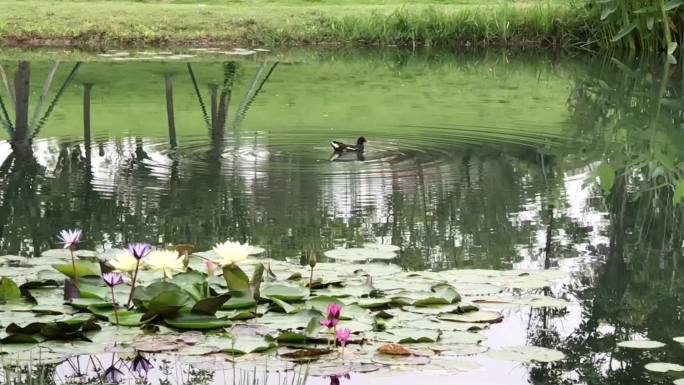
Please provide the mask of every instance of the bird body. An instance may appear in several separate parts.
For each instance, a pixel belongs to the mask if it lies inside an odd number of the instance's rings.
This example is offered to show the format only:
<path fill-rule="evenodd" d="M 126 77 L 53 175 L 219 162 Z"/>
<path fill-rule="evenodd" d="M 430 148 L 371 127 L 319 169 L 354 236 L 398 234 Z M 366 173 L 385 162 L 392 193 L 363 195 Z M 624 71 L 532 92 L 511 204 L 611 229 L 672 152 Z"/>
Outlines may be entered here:
<path fill-rule="evenodd" d="M 356 145 L 349 145 L 339 141 L 331 141 L 330 143 L 332 147 L 335 152 L 364 152 L 364 146 L 367 141 L 364 137 L 358 137 Z"/>

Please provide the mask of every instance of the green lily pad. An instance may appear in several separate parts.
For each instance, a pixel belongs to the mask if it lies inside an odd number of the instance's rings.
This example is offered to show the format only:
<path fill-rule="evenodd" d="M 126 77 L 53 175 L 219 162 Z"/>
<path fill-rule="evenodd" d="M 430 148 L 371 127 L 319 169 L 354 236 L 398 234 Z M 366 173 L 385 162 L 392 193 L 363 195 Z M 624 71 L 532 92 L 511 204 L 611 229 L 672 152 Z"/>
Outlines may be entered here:
<path fill-rule="evenodd" d="M 402 329 L 394 329 L 387 332 L 374 333 L 374 339 L 381 342 L 401 343 L 434 343 L 438 341 L 440 334 L 438 330 L 433 330 L 401 328 Z"/>
<path fill-rule="evenodd" d="M 482 367 L 479 363 L 472 361 L 468 361 L 449 359 L 433 359 L 430 363 L 426 368 L 422 368 L 421 370 L 434 370 L 443 371 L 452 374 L 476 370 Z"/>
<path fill-rule="evenodd" d="M 79 261 L 75 263 L 76 270 L 76 274 L 79 278 L 83 277 L 92 276 L 101 276 L 100 268 L 98 264 L 91 262 L 83 261 Z M 74 272 L 72 264 L 68 263 L 69 264 L 53 264 L 52 267 L 56 270 L 70 278 L 74 279 Z"/>
<path fill-rule="evenodd" d="M 533 346 L 512 346 L 495 350 L 491 350 L 486 353 L 489 357 L 501 360 L 529 363 L 538 362 L 546 363 L 564 360 L 565 356 L 562 352 L 552 349 Z"/>
<path fill-rule="evenodd" d="M 497 312 L 491 311 L 473 311 L 460 314 L 448 313 L 444 313 L 437 315 L 437 318 L 441 320 L 456 322 L 475 323 L 497 323 L 503 321 L 503 315 Z"/>
<path fill-rule="evenodd" d="M 263 284 L 261 288 L 261 293 L 262 297 L 272 298 L 276 298 L 287 302 L 298 301 L 303 299 L 308 296 L 309 290 L 299 286 L 286 285 L 280 284 Z"/>
<path fill-rule="evenodd" d="M 223 328 L 231 325 L 232 321 L 225 319 L 220 319 L 214 316 L 201 314 L 185 313 L 179 313 L 171 317 L 164 317 L 164 322 L 174 328 L 192 330 L 205 330 Z"/>
<path fill-rule="evenodd" d="M 6 301 L 21 298 L 21 291 L 17 285 L 14 281 L 7 277 L 3 276 L 0 280 L 0 301 Z"/>
<path fill-rule="evenodd" d="M 677 364 L 661 362 L 653 362 L 645 365 L 645 369 L 652 372 L 666 373 L 667 372 L 680 372 L 684 371 L 684 366 Z"/>
<path fill-rule="evenodd" d="M 355 302 L 359 307 L 367 309 L 374 309 L 384 307 L 388 305 L 392 301 L 387 298 L 362 298 Z"/>
<path fill-rule="evenodd" d="M 644 350 L 660 348 L 665 346 L 665 344 L 661 342 L 649 340 L 634 340 L 632 341 L 624 341 L 617 343 L 618 348 L 619 347 L 633 349 L 644 349 Z"/>
<path fill-rule="evenodd" d="M 397 254 L 393 251 L 381 250 L 377 248 L 339 248 L 324 252 L 325 256 L 332 259 L 352 262 L 356 262 L 372 260 L 389 260 L 397 258 Z"/>

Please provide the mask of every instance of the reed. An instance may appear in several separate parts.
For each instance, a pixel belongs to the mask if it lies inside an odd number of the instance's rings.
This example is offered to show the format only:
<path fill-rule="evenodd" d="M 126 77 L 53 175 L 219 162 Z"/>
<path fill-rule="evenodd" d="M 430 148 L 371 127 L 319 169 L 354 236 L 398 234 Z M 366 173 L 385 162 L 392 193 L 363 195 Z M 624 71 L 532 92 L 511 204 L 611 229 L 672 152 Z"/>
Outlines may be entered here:
<path fill-rule="evenodd" d="M 601 36 L 601 46 L 627 50 L 633 53 L 654 52 L 666 52 L 672 56 L 684 40 L 684 0 L 591 0 L 586 4 L 586 8 L 590 14 L 589 18 L 598 18 L 601 22 L 596 24 L 597 33 Z"/>

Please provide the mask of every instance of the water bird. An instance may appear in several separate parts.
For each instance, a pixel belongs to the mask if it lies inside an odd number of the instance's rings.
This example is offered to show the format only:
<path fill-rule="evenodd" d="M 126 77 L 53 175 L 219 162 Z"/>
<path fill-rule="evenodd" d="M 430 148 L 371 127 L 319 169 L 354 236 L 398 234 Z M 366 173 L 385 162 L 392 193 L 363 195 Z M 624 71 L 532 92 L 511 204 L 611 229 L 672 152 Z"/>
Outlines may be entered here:
<path fill-rule="evenodd" d="M 362 136 L 357 139 L 356 145 L 350 145 L 337 141 L 331 141 L 330 143 L 332 147 L 335 152 L 364 152 L 364 146 L 367 142 L 366 138 Z"/>

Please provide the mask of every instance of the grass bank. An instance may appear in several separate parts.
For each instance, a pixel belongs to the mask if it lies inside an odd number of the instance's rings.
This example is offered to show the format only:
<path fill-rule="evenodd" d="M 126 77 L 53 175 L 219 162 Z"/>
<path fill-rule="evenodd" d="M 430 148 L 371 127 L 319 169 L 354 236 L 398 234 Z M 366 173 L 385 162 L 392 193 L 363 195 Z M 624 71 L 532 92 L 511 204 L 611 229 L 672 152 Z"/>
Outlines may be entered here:
<path fill-rule="evenodd" d="M 345 0 L 339 2 L 269 1 L 258 0 L 248 3 L 214 0 L 204 4 L 152 3 L 117 1 L 0 1 L 0 44 L 33 46 L 40 45 L 105 47 L 116 46 L 198 45 L 266 45 L 275 46 L 312 44 L 455 45 L 569 46 L 582 44 L 592 39 L 586 13 L 565 3 L 554 0 L 485 1 L 461 0 L 459 4 L 427 2 L 404 4 L 391 0 L 381 3 Z"/>

